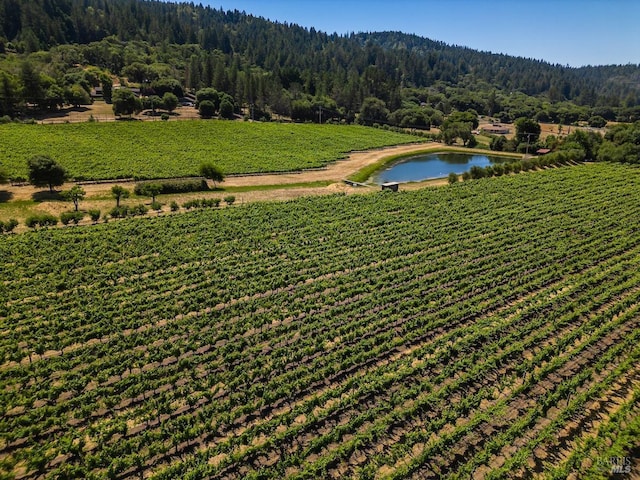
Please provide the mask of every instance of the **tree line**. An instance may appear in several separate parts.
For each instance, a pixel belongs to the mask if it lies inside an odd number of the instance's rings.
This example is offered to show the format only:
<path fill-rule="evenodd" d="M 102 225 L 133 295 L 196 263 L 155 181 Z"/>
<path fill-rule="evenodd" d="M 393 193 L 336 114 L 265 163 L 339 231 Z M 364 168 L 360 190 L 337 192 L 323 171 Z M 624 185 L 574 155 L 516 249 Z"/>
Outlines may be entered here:
<path fill-rule="evenodd" d="M 146 96 L 173 94 L 210 88 L 229 95 L 251 118 L 268 120 L 272 114 L 288 116 L 298 121 L 353 121 L 358 117 L 365 124 L 381 123 L 427 129 L 442 122 L 442 117 L 453 111 L 475 110 L 479 114 L 496 116 L 503 122 L 538 115 L 537 120 L 568 124 L 598 115 L 608 120 L 633 121 L 640 118 L 640 88 L 634 80 L 640 71 L 637 65 L 570 68 L 537 60 L 480 52 L 398 32 L 342 35 L 329 34 L 291 24 L 272 22 L 236 10 L 228 11 L 192 4 L 137 0 L 0 0 L 0 115 L 17 116 L 29 108 L 52 109 L 89 102 L 88 91 L 100 85 L 110 101 L 112 80 L 139 85 Z"/>

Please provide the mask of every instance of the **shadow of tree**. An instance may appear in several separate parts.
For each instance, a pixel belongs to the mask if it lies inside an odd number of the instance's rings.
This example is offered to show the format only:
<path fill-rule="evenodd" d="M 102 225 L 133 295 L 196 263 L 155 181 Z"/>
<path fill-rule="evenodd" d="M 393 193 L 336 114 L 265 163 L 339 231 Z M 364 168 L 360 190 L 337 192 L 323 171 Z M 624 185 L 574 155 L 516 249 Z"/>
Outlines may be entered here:
<path fill-rule="evenodd" d="M 0 190 L 0 203 L 5 203 L 9 201 L 13 198 L 14 194 L 11 192 L 3 190 Z"/>
<path fill-rule="evenodd" d="M 76 106 L 70 106 L 58 110 L 42 112 L 36 112 L 33 116 L 36 120 L 41 120 L 67 117 L 71 112 L 81 113 L 85 113 L 91 110 L 85 106 L 74 107 Z"/>
<path fill-rule="evenodd" d="M 63 200 L 62 193 L 57 191 L 51 192 L 48 189 L 43 191 L 39 191 L 32 194 L 32 199 L 37 202 L 49 201 L 54 200 Z"/>

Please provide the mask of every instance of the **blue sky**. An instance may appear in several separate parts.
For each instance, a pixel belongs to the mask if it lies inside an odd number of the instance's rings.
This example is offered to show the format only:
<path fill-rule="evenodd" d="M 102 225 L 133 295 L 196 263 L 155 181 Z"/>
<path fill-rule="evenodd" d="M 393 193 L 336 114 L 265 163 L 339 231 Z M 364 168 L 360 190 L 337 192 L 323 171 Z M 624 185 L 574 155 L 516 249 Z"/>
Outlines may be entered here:
<path fill-rule="evenodd" d="M 227 10 L 235 9 L 276 21 L 292 23 L 331 33 L 341 33 L 393 30 L 416 34 L 435 40 L 479 50 L 525 57 L 571 66 L 640 63 L 640 0 L 492 0 L 486 1 L 468 0 L 265 0 L 193 0 L 197 3 Z"/>

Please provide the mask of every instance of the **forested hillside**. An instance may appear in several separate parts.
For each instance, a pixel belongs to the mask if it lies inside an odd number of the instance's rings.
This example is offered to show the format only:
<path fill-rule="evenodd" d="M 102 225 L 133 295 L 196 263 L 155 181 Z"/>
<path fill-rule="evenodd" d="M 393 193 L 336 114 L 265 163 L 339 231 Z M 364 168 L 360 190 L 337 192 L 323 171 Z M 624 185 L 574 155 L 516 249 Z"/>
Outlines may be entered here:
<path fill-rule="evenodd" d="M 301 121 L 317 121 L 320 105 L 326 110 L 325 119 L 353 120 L 357 114 L 376 122 L 423 127 L 438 125 L 451 110 L 474 109 L 478 114 L 497 115 L 503 122 L 543 112 L 543 118 L 567 124 L 598 114 L 609 120 L 634 120 L 640 117 L 640 67 L 636 65 L 570 68 L 541 61 L 482 52 L 395 32 L 342 35 L 329 34 L 284 23 L 276 23 L 238 11 L 228 11 L 185 3 L 133 0 L 0 0 L 0 115 L 14 115 L 30 104 L 42 108 L 56 108 L 70 99 L 62 93 L 76 84 L 86 89 L 100 84 L 100 74 L 123 78 L 146 87 L 149 93 L 211 87 L 234 97 L 237 107 L 252 107 L 256 116 L 268 118 L 269 113 L 285 114 Z M 87 78 L 86 69 L 90 65 L 100 70 Z M 166 87 L 172 82 L 179 84 L 180 89 Z M 61 90 L 47 91 L 54 85 Z"/>

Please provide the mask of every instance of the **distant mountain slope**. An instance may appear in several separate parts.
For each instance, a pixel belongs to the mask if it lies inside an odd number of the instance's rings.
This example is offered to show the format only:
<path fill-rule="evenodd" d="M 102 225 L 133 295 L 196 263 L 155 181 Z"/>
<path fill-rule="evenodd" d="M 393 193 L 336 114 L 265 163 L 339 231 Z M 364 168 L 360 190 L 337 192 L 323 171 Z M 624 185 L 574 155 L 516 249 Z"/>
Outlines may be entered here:
<path fill-rule="evenodd" d="M 0 51 L 32 52 L 65 44 L 89 44 L 113 35 L 122 41 L 144 41 L 154 45 L 196 45 L 206 51 L 218 51 L 227 56 L 227 67 L 234 61 L 243 66 L 254 66 L 274 74 L 286 89 L 292 83 L 300 83 L 305 93 L 330 95 L 348 108 L 353 108 L 351 97 L 361 100 L 365 96 L 376 96 L 399 107 L 392 97 L 400 87 L 428 87 L 439 81 L 470 88 L 482 85 L 508 92 L 517 91 L 530 95 L 547 95 L 551 101 L 571 100 L 584 105 L 619 104 L 640 105 L 640 67 L 636 65 L 571 68 L 536 60 L 477 51 L 398 32 L 363 33 L 346 36 L 331 35 L 289 24 L 273 22 L 238 11 L 227 11 L 185 3 L 168 3 L 151 0 L 0 0 Z M 358 77 L 366 82 L 352 82 L 354 91 L 347 95 L 343 90 L 349 88 L 350 79 Z"/>
<path fill-rule="evenodd" d="M 417 55 L 427 60 L 432 80 L 440 79 L 452 82 L 464 82 L 464 78 L 468 76 L 474 81 L 483 81 L 506 89 L 517 90 L 531 95 L 535 95 L 556 90 L 558 95 L 568 99 L 579 98 L 595 101 L 594 95 L 618 95 L 623 98 L 631 94 L 637 96 L 640 85 L 640 65 L 614 65 L 573 68 L 527 58 L 483 52 L 464 47 L 452 46 L 414 35 L 397 32 L 380 32 L 378 33 L 360 34 L 356 37 L 362 46 L 372 42 L 388 50 L 406 52 Z"/>

